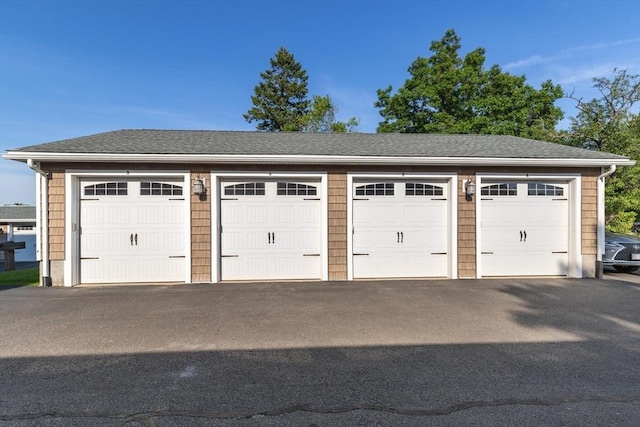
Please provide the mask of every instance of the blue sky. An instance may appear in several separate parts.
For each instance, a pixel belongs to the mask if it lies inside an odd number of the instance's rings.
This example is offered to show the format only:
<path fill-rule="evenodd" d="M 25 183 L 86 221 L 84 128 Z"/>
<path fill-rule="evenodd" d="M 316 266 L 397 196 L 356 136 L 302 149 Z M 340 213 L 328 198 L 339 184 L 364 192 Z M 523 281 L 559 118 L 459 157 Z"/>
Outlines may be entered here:
<path fill-rule="evenodd" d="M 397 89 L 408 76 L 406 69 L 417 56 L 429 56 L 429 42 L 440 39 L 448 28 L 453 28 L 462 39 L 462 54 L 481 46 L 486 49 L 486 67 L 497 64 L 510 73 L 526 75 L 528 83 L 536 87 L 548 79 L 587 99 L 598 96 L 592 89 L 592 78 L 611 75 L 613 68 L 627 68 L 631 74 L 640 74 L 640 0 L 421 0 L 322 0 L 193 0 L 171 1 L 129 0 L 116 1 L 0 0 L 0 152 L 29 145 L 126 128 L 241 130 L 255 130 L 255 124 L 247 123 L 242 116 L 251 106 L 250 96 L 269 62 L 281 45 L 287 48 L 308 72 L 310 94 L 330 95 L 339 109 L 338 118 L 360 117 L 359 132 L 375 132 L 380 117 L 375 106 L 376 90 L 391 85 Z M 23 164 L 0 159 L 0 203 L 35 203 L 34 173 Z M 573 102 L 559 101 L 567 117 L 574 115 Z"/>

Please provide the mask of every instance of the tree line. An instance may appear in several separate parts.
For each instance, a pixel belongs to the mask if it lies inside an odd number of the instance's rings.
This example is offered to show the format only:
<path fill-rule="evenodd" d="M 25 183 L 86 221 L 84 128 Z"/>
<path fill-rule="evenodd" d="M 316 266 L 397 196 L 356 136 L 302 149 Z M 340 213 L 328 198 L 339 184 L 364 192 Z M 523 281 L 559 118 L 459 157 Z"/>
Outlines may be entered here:
<path fill-rule="evenodd" d="M 429 57 L 420 56 L 408 66 L 409 77 L 396 91 L 390 86 L 378 90 L 375 105 L 382 118 L 376 130 L 380 133 L 420 133 L 513 135 L 624 155 L 640 162 L 640 117 L 632 112 L 634 105 L 640 101 L 640 76 L 629 74 L 627 70 L 613 70 L 613 78 L 593 78 L 594 86 L 600 94 L 599 98 L 585 100 L 574 93 L 565 94 L 560 86 L 547 79 L 538 89 L 528 84 L 524 75 L 512 75 L 497 65 L 486 67 L 485 48 L 477 48 L 461 57 L 461 38 L 450 28 L 441 39 L 431 43 Z M 336 119 L 338 109 L 329 95 L 308 95 L 308 73 L 289 51 L 282 46 L 270 61 L 270 68 L 259 74 L 262 80 L 255 86 L 251 100 L 253 105 L 243 117 L 249 122 L 257 122 L 257 131 L 334 132 L 356 132 L 360 120 L 354 116 L 343 122 Z M 622 168 L 607 181 L 606 202 L 607 227 L 613 231 L 628 232 L 634 221 L 640 220 L 640 164 Z M 555 102 L 564 97 L 575 101 L 578 114 L 570 119 L 570 129 L 560 130 L 556 128 L 565 115 Z"/>

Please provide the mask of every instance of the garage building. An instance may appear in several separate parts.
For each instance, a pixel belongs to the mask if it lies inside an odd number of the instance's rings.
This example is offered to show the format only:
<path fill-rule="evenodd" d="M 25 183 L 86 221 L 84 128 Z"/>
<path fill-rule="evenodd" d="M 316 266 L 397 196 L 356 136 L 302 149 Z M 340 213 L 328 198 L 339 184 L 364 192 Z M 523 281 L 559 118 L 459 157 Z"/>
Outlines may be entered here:
<path fill-rule="evenodd" d="M 619 166 L 635 164 L 626 157 L 511 136 L 410 134 L 340 134 L 157 130 L 121 130 L 10 150 L 4 157 L 27 163 L 39 176 L 38 210 L 43 225 L 41 260 L 42 282 L 67 286 L 101 283 L 263 281 L 278 280 L 346 280 L 404 278 L 471 278 L 525 276 L 595 277 L 599 272 L 603 226 L 605 177 Z"/>
<path fill-rule="evenodd" d="M 37 249 L 36 214 L 36 207 L 28 205 L 5 205 L 0 207 L 0 243 L 9 241 L 25 243 L 25 248 L 16 250 L 14 256 L 14 262 L 34 262 L 37 258 L 36 247 Z M 4 252 L 0 250 L 0 262 L 4 262 Z"/>

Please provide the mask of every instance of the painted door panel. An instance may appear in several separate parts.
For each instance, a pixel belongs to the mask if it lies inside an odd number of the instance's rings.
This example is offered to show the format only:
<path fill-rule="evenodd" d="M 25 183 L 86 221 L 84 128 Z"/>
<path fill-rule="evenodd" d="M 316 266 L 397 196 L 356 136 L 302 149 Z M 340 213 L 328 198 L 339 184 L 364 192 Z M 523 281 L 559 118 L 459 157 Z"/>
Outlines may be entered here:
<path fill-rule="evenodd" d="M 481 196 L 481 270 L 483 276 L 527 276 L 566 275 L 568 270 L 569 224 L 569 204 L 566 195 L 569 187 L 565 184 L 557 183 L 547 184 L 562 189 L 562 196 L 533 195 L 528 192 L 528 182 L 519 182 L 517 186 L 517 195 L 487 195 Z"/>
<path fill-rule="evenodd" d="M 303 185 L 315 187 L 315 196 L 292 194 L 278 194 L 278 184 L 289 181 L 260 181 L 265 191 L 261 194 L 236 194 L 223 196 L 221 200 L 221 280 L 265 280 L 320 279 L 322 274 L 321 255 L 321 201 L 318 195 L 319 183 L 310 182 Z M 248 183 L 223 182 L 223 195 L 226 188 L 246 188 Z"/>
<path fill-rule="evenodd" d="M 447 184 L 420 182 L 420 184 L 438 186 L 442 194 L 438 195 L 408 195 L 405 189 L 405 181 L 387 182 L 385 194 L 369 194 L 365 196 L 357 194 L 357 187 L 371 184 L 359 182 L 354 183 L 353 217 L 353 275 L 357 278 L 446 277 L 449 268 L 448 245 L 448 215 Z M 391 184 L 393 184 L 393 194 L 389 194 Z"/>
<path fill-rule="evenodd" d="M 186 227 L 184 197 L 158 194 L 141 196 L 140 181 L 131 180 L 127 182 L 127 194 L 116 194 L 82 195 L 80 206 L 80 283 L 164 282 L 185 281 L 186 256 L 185 239 Z M 83 181 L 81 187 L 91 186 L 94 181 Z"/>

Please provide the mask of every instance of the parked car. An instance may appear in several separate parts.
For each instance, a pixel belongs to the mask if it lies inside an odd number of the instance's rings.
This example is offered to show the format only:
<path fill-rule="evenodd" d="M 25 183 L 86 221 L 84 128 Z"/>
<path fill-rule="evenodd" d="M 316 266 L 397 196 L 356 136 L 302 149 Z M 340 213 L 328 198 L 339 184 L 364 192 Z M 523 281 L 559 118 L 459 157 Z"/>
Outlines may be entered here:
<path fill-rule="evenodd" d="M 632 227 L 632 231 L 636 233 L 640 233 L 640 222 L 634 222 L 633 226 Z"/>
<path fill-rule="evenodd" d="M 603 265 L 612 267 L 620 272 L 631 273 L 640 269 L 640 239 L 628 235 L 606 232 L 605 235 L 605 252 L 603 256 Z"/>

